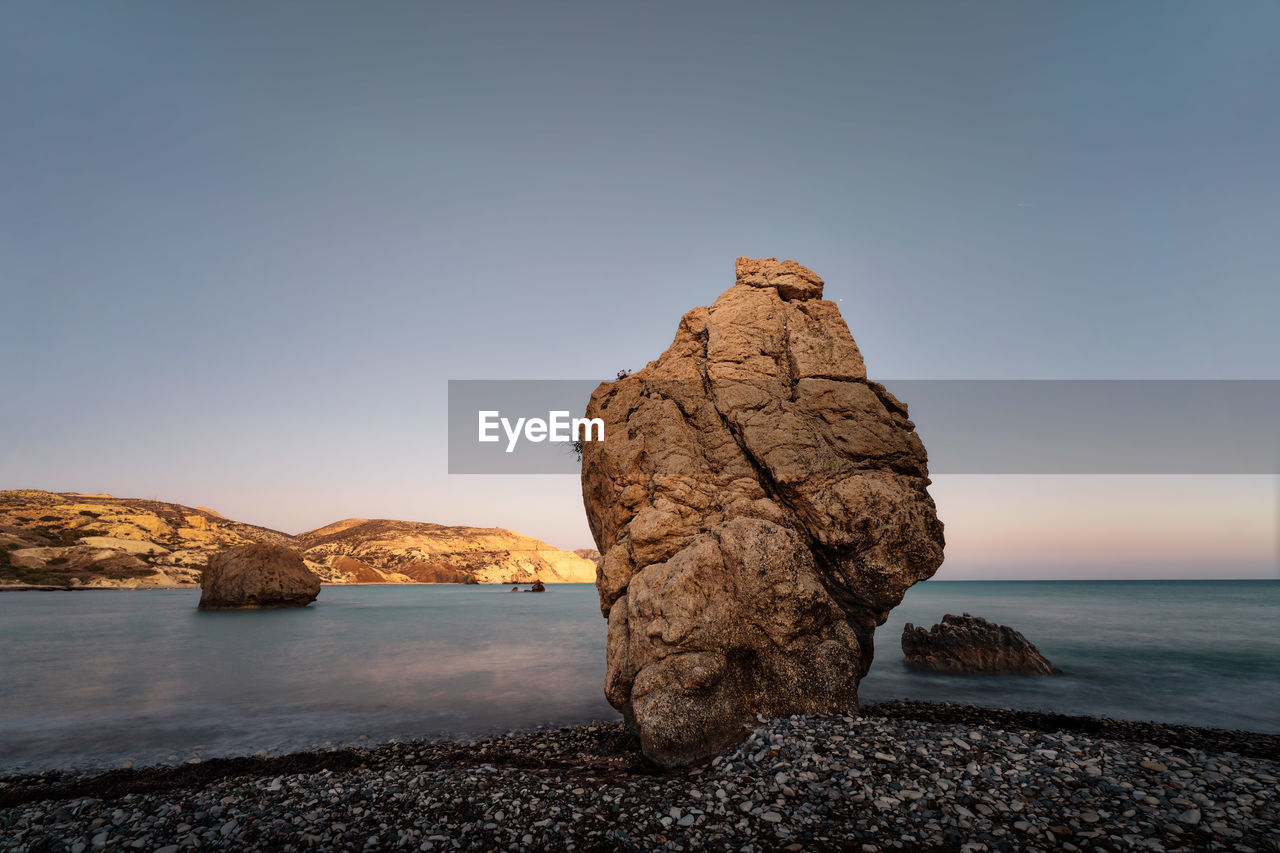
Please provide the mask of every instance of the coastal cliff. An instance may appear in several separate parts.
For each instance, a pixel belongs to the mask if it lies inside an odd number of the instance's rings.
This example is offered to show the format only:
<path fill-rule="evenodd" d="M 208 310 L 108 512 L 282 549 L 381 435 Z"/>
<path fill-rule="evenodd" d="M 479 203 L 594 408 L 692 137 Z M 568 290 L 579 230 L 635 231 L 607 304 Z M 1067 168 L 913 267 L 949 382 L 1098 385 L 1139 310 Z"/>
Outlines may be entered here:
<path fill-rule="evenodd" d="M 348 519 L 296 536 L 296 545 L 310 563 L 324 566 L 334 575 L 347 571 L 380 573 L 390 582 L 428 583 L 439 582 L 466 582 L 466 576 L 480 583 L 531 583 L 539 578 L 545 582 L 595 582 L 595 562 L 572 553 L 559 550 L 542 541 L 504 529 L 495 528 L 451 527 L 428 523 L 386 520 Z"/>
<path fill-rule="evenodd" d="M 56 493 L 34 490 L 0 490 L 0 586 L 45 586 L 59 588 L 156 588 L 196 586 L 211 554 L 250 543 L 289 546 L 302 554 L 307 567 L 325 582 L 340 584 L 379 583 L 463 583 L 594 582 L 596 565 L 590 560 L 555 548 L 545 542 L 504 529 L 460 527 L 405 521 L 348 519 L 295 536 L 272 529 L 231 520 L 208 508 L 98 494 Z"/>

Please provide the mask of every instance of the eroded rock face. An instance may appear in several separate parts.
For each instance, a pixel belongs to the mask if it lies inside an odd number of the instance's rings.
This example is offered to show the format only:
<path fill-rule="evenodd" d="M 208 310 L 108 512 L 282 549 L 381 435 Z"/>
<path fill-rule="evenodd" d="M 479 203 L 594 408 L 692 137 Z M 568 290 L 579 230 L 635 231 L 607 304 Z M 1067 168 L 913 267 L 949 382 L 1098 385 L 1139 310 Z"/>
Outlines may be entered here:
<path fill-rule="evenodd" d="M 316 599 L 321 589 L 321 579 L 307 568 L 301 556 L 292 549 L 274 544 L 256 543 L 234 548 L 211 555 L 201 579 L 202 594 L 199 609 L 246 609 L 305 606 Z"/>
<path fill-rule="evenodd" d="M 1044 675 L 1060 673 L 1022 634 L 1011 628 L 966 613 L 961 616 L 945 615 L 940 623 L 927 630 L 907 622 L 900 641 L 907 665 L 942 672 L 995 673 L 1011 673 L 1033 675 Z"/>
<path fill-rule="evenodd" d="M 609 619 L 606 697 L 638 728 L 645 753 L 665 765 L 686 764 L 736 739 L 750 716 L 856 710 L 858 681 L 872 662 L 872 633 L 911 585 L 932 575 L 943 561 L 943 531 L 927 489 L 926 453 L 903 404 L 866 376 L 863 359 L 835 304 L 821 299 L 823 281 L 793 261 L 738 259 L 736 284 L 710 305 L 685 314 L 670 349 L 641 371 L 596 388 L 587 415 L 605 420 L 605 441 L 584 443 L 582 482 L 587 515 L 602 558 L 596 576 L 602 612 Z"/>

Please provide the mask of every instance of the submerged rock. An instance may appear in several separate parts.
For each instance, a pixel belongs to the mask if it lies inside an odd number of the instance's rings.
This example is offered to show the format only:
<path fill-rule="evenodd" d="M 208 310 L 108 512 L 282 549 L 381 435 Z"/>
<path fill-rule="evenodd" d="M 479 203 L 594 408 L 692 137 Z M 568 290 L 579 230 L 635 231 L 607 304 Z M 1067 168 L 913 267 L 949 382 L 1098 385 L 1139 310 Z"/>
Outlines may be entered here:
<path fill-rule="evenodd" d="M 305 606 L 316 599 L 321 589 L 321 579 L 306 567 L 301 556 L 292 549 L 274 544 L 256 543 L 232 548 L 212 555 L 202 575 L 200 609 L 246 609 Z"/>
<path fill-rule="evenodd" d="M 533 592 L 545 592 L 545 587 L 543 583 L 539 580 L 535 580 L 532 585 L 530 591 Z"/>
<path fill-rule="evenodd" d="M 835 304 L 821 299 L 823 281 L 795 261 L 738 259 L 736 284 L 709 306 L 687 312 L 668 351 L 641 371 L 601 385 L 592 395 L 586 415 L 605 421 L 605 441 L 583 444 L 582 486 L 587 514 L 601 557 L 596 582 L 603 614 L 609 619 L 605 695 L 638 730 L 645 755 L 665 765 L 683 764 L 709 754 L 740 737 L 743 723 L 758 713 L 770 716 L 857 710 L 857 684 L 872 662 L 872 633 L 911 585 L 934 574 L 943 559 L 943 532 L 927 488 L 926 453 L 902 402 L 867 377 L 862 357 Z"/>
<path fill-rule="evenodd" d="M 990 673 L 1010 673 L 1040 675 L 1061 673 L 1018 631 L 966 613 L 961 616 L 945 615 L 940 623 L 928 630 L 906 623 L 900 643 L 908 666 L 945 672 Z"/>

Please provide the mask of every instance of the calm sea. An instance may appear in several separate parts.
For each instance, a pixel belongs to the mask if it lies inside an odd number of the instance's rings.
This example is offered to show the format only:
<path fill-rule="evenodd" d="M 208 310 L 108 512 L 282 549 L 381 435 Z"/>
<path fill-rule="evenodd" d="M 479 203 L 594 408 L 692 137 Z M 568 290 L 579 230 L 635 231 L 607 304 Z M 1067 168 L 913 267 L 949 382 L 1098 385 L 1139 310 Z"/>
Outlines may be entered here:
<path fill-rule="evenodd" d="M 198 612 L 198 590 L 0 593 L 0 773 L 60 767 L 97 767 L 182 761 L 198 757 L 447 735 L 618 718 L 602 697 L 605 626 L 591 585 L 559 585 L 538 596 L 493 586 L 325 587 L 317 604 L 298 611 Z M 1133 582 L 928 582 L 914 587 L 878 634 L 876 661 L 860 692 L 865 699 L 916 698 L 1280 732 L 1280 581 Z M 931 626 L 946 612 L 967 612 L 1017 627 L 1067 674 L 1051 678 L 928 675 L 904 669 L 898 641 L 904 621 Z"/>

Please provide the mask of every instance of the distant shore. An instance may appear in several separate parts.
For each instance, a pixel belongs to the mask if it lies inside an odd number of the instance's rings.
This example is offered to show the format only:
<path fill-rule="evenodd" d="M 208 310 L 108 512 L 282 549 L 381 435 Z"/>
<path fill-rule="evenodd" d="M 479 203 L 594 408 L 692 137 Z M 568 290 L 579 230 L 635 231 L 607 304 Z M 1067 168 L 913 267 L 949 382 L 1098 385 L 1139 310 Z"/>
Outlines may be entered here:
<path fill-rule="evenodd" d="M 1097 849 L 1203 849 L 1212 845 L 1271 850 L 1280 807 L 1280 735 L 921 702 L 869 704 L 860 716 L 798 717 L 759 724 L 740 745 L 701 765 L 664 771 L 643 760 L 634 738 L 617 722 L 453 741 L 423 741 L 269 757 L 209 759 L 199 763 L 82 775 L 60 772 L 0 778 L 0 850 L 142 848 L 262 849 L 361 846 L 460 849 L 651 849 L 672 842 L 689 849 L 893 849 L 895 840 L 912 849 L 962 850 Z"/>
<path fill-rule="evenodd" d="M 56 585 L 22 584 L 0 584 L 0 592 L 26 591 L 116 591 L 199 590 L 201 585 L 194 583 L 157 586 L 138 586 Z M 343 588 L 354 587 L 405 587 L 428 586 L 465 586 L 498 587 L 529 586 L 533 581 L 512 581 L 507 582 L 458 583 L 454 582 L 354 582 L 350 583 L 322 582 L 321 587 Z M 543 581 L 549 586 L 566 586 L 585 585 L 590 582 Z"/>
<path fill-rule="evenodd" d="M 0 584 L 0 592 L 32 591 L 135 591 L 134 588 L 122 587 L 90 586 L 68 586 L 25 584 Z M 153 589 L 178 589 L 193 588 L 188 586 L 175 586 L 171 587 L 156 587 Z"/>
<path fill-rule="evenodd" d="M 1280 583 L 1280 579 L 1262 578 L 1216 578 L 1178 579 L 1172 578 L 1130 579 L 1118 578 L 1114 579 L 1083 579 L 1079 580 L 1061 579 L 930 579 L 921 583 L 936 584 L 1005 583 L 1052 584 L 1069 583 L 1092 584 L 1101 583 L 1126 584 L 1241 583 Z M 191 583 L 149 586 L 49 585 L 0 583 L 0 592 L 13 591 L 77 591 L 92 590 L 125 591 L 182 590 L 200 588 L 199 583 Z M 450 582 L 338 582 L 322 581 L 322 587 L 342 588 L 359 587 L 475 586 L 504 587 L 531 585 L 532 581 L 486 582 L 472 583 Z M 570 586 L 593 585 L 593 581 L 561 581 L 543 580 L 544 584 L 551 586 Z"/>

